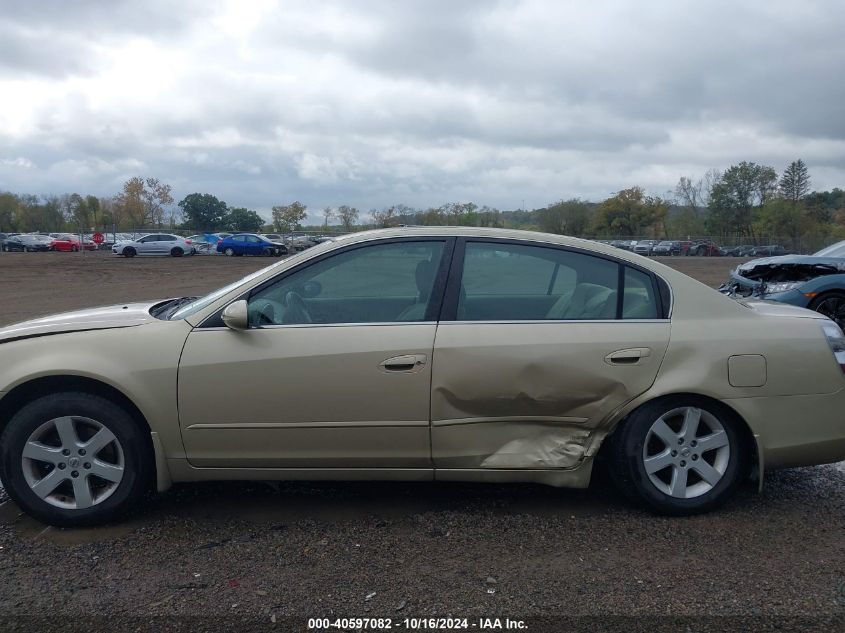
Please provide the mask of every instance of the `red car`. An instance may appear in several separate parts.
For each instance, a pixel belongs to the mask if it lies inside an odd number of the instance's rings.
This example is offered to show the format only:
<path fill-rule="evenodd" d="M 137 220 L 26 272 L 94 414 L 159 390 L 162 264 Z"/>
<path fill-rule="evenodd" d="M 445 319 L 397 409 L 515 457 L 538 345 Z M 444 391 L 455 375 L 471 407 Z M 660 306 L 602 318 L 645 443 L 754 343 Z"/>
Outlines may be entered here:
<path fill-rule="evenodd" d="M 80 250 L 80 237 L 70 234 L 56 234 L 51 244 L 51 250 L 67 252 L 76 252 Z M 86 239 L 83 243 L 84 250 L 92 251 L 97 249 L 97 245 L 92 241 Z"/>

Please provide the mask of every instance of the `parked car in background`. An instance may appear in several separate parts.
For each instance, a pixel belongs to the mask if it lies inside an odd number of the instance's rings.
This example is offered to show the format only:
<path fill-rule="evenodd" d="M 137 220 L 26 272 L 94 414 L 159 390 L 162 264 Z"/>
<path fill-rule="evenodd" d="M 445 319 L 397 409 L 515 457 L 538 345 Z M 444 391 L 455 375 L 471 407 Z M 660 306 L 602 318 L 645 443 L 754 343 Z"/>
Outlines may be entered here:
<path fill-rule="evenodd" d="M 765 257 L 780 256 L 792 254 L 792 252 L 780 245 L 764 245 L 754 247 L 748 252 L 748 256 L 757 257 Z"/>
<path fill-rule="evenodd" d="M 692 256 L 722 256 L 723 252 L 720 247 L 710 240 L 704 240 L 692 241 L 687 250 L 686 254 Z"/>
<path fill-rule="evenodd" d="M 653 248 L 660 242 L 657 240 L 640 240 L 635 243 L 632 250 L 637 254 L 647 256 L 651 255 Z"/>
<path fill-rule="evenodd" d="M 176 257 L 195 254 L 196 250 L 191 241 L 180 236 L 171 234 L 156 233 L 145 235 L 137 239 L 121 241 L 114 244 L 111 251 L 116 255 L 123 256 L 129 258 L 139 255 L 160 255 Z"/>
<path fill-rule="evenodd" d="M 275 233 L 269 234 L 259 234 L 259 237 L 262 237 L 277 245 L 282 251 L 281 255 L 286 255 L 292 250 L 289 244 L 287 243 L 282 235 Z"/>
<path fill-rule="evenodd" d="M 33 235 L 15 235 L 4 239 L 2 246 L 2 250 L 6 252 L 11 252 L 15 251 L 22 252 L 30 252 L 47 251 L 51 250 L 50 242 Z"/>
<path fill-rule="evenodd" d="M 681 241 L 661 241 L 653 247 L 652 254 L 656 256 L 672 256 L 681 255 L 682 250 Z"/>
<path fill-rule="evenodd" d="M 265 256 L 279 256 L 287 254 L 287 247 L 283 244 L 277 244 L 257 234 L 236 234 L 221 240 L 216 246 L 216 251 L 228 256 L 240 256 L 244 255 Z"/>
<path fill-rule="evenodd" d="M 51 244 L 52 250 L 64 252 L 77 252 L 82 248 L 87 251 L 93 251 L 97 249 L 97 245 L 93 241 L 87 240 L 81 242 L 78 235 L 63 233 L 51 233 L 49 236 L 53 238 Z"/>
<path fill-rule="evenodd" d="M 636 240 L 612 240 L 610 243 L 611 246 L 624 250 L 631 251 L 636 243 Z"/>
<path fill-rule="evenodd" d="M 785 303 L 816 311 L 835 321 L 840 328 L 845 328 L 845 241 L 841 241 L 812 255 L 792 255 L 765 257 L 741 264 L 731 273 L 728 281 L 720 287 L 720 291 L 736 298 L 756 298 Z"/>
<path fill-rule="evenodd" d="M 724 248 L 723 251 L 725 256 L 744 257 L 749 256 L 756 246 L 753 245 L 741 245 L 730 248 Z"/>

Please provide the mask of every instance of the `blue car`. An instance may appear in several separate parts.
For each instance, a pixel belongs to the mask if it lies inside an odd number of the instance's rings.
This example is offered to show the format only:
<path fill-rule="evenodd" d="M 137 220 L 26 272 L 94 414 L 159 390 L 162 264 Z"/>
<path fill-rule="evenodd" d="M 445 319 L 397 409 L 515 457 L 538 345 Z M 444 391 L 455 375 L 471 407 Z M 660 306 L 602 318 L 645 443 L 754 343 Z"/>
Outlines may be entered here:
<path fill-rule="evenodd" d="M 812 255 L 789 255 L 756 259 L 740 265 L 730 275 L 730 279 L 719 288 L 721 292 L 737 298 L 753 298 L 781 302 L 817 311 L 835 321 L 841 328 L 845 328 L 845 241 L 841 241 Z"/>
<path fill-rule="evenodd" d="M 271 241 L 264 237 L 256 234 L 235 234 L 227 237 L 217 243 L 216 248 L 217 252 L 230 256 L 252 255 L 261 256 L 280 256 L 288 254 L 288 249 L 284 244 Z"/>

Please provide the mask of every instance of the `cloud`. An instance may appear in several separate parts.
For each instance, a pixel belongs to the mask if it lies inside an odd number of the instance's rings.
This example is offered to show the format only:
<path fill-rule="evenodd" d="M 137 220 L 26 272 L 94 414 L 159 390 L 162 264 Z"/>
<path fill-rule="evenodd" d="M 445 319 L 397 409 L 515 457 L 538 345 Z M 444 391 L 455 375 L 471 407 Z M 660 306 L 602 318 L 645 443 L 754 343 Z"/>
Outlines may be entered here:
<path fill-rule="evenodd" d="M 397 3 L 389 0 L 190 3 L 151 1 L 33 3 L 13 0 L 0 16 L 0 94 L 13 96 L 0 100 L 0 190 L 113 194 L 129 175 L 152 175 L 172 184 L 177 197 L 205 190 L 230 202 L 266 212 L 273 205 L 299 199 L 315 210 L 347 203 L 366 209 L 402 202 L 422 206 L 467 199 L 504 208 L 535 207 L 568 196 L 598 199 L 633 183 L 664 194 L 679 178 L 748 159 L 781 168 L 800 155 L 809 165 L 816 188 L 842 186 L 845 181 L 845 84 L 838 79 L 845 61 L 844 4 L 819 1 L 629 3 L 621 0 L 594 0 L 589 3 L 524 0 L 416 0 Z"/>

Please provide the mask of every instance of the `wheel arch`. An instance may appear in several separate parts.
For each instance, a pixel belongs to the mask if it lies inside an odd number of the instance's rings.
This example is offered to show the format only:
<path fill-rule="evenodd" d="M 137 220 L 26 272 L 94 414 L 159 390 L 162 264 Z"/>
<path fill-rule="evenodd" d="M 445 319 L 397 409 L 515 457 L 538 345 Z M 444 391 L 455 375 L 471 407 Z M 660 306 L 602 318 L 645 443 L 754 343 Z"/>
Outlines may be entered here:
<path fill-rule="evenodd" d="M 599 460 L 605 457 L 615 434 L 635 412 L 645 406 L 671 398 L 686 397 L 704 401 L 733 420 L 736 424 L 743 442 L 743 450 L 747 453 L 751 466 L 751 474 L 758 479 L 758 485 L 761 490 L 764 474 L 764 461 L 762 447 L 745 419 L 732 407 L 721 400 L 709 395 L 688 391 L 680 391 L 678 392 L 664 393 L 638 402 L 634 407 L 627 411 L 613 424 L 611 429 L 603 439 L 596 454 Z"/>
<path fill-rule="evenodd" d="M 85 376 L 68 374 L 44 376 L 32 379 L 17 385 L 0 399 L 0 435 L 12 418 L 22 407 L 40 397 L 54 393 L 71 391 L 86 393 L 99 396 L 123 408 L 143 431 L 145 442 L 145 449 L 152 464 L 158 489 L 162 490 L 163 482 L 169 483 L 169 474 L 162 472 L 162 468 L 166 463 L 163 459 L 162 449 L 156 433 L 153 433 L 147 419 L 131 398 L 115 387 L 98 379 Z"/>

